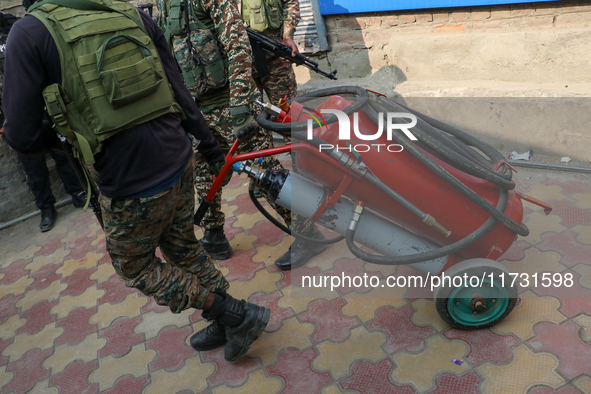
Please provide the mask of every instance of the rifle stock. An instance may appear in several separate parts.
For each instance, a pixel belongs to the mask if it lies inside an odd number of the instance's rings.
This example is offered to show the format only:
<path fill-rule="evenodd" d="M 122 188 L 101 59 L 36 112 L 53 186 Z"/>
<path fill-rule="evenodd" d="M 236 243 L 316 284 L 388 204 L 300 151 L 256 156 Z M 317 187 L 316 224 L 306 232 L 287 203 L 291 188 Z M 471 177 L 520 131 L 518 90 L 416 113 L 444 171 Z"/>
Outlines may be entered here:
<path fill-rule="evenodd" d="M 270 74 L 266 62 L 266 58 L 267 54 L 274 56 L 282 57 L 289 61 L 298 65 L 302 65 L 317 73 L 322 75 L 330 79 L 337 80 L 336 74 L 337 70 L 328 73 L 320 69 L 317 63 L 311 60 L 299 52 L 293 57 L 291 49 L 286 44 L 272 40 L 246 27 L 246 29 L 255 57 L 254 62 L 255 67 L 260 78 L 264 78 Z"/>

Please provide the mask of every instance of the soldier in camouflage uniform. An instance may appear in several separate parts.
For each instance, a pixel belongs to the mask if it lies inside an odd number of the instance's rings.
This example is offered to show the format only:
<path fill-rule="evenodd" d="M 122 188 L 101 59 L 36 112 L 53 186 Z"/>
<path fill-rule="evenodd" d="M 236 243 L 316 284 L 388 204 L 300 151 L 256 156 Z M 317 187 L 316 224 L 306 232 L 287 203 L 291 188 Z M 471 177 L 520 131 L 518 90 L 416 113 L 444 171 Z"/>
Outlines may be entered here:
<path fill-rule="evenodd" d="M 91 154 L 99 177 L 100 199 L 107 249 L 117 274 L 124 284 L 154 298 L 158 304 L 168 306 L 174 314 L 191 307 L 203 310 L 202 316 L 214 323 L 192 336 L 191 345 L 198 350 L 208 350 L 225 344 L 225 359 L 234 362 L 244 355 L 252 343 L 263 331 L 270 318 L 270 310 L 232 297 L 225 292 L 229 284 L 195 236 L 193 223 L 195 170 L 194 155 L 187 133 L 200 140 L 199 152 L 212 167 L 219 168 L 224 163 L 224 156 L 183 82 L 162 32 L 147 14 L 138 11 L 124 1 L 110 0 L 94 0 L 103 8 L 80 11 L 62 6 L 39 7 L 15 24 L 10 34 L 6 55 L 6 72 L 12 76 L 5 81 L 4 109 L 6 141 L 17 151 L 32 155 L 59 141 L 54 130 L 43 125 L 44 98 L 58 82 L 71 101 L 95 105 L 68 106 L 64 116 L 56 119 L 56 128 L 60 133 L 86 110 L 97 119 L 107 116 L 127 122 L 137 117 L 132 125 L 105 140 L 99 152 Z M 162 94 L 146 93 L 143 97 L 165 103 L 163 113 L 150 101 L 139 101 L 141 109 L 149 112 L 138 115 L 129 107 L 138 104 L 138 96 L 120 108 L 111 108 L 106 97 L 90 101 L 86 93 L 91 80 L 85 85 L 81 76 L 84 65 L 72 59 L 86 58 L 90 69 L 97 67 L 96 52 L 102 45 L 104 53 L 117 50 L 118 61 L 138 64 L 133 40 L 114 47 L 106 47 L 123 36 L 118 29 L 124 23 L 127 31 L 148 49 L 144 59 L 150 58 L 153 69 L 162 71 Z M 78 23 L 77 38 L 70 42 L 61 39 L 65 24 Z M 100 16 L 106 6 L 124 12 L 108 11 L 109 18 L 79 18 L 85 12 Z M 49 101 L 48 112 L 63 108 L 55 101 Z M 77 134 L 89 135 L 84 123 L 77 127 Z M 159 247 L 166 262 L 155 255 Z M 71 18 L 62 24 L 64 14 Z"/>
<path fill-rule="evenodd" d="M 268 98 L 271 103 L 277 104 L 280 99 L 290 99 L 296 96 L 297 92 L 297 84 L 293 66 L 291 62 L 280 57 L 267 57 L 267 64 L 270 75 L 262 79 L 258 77 L 256 69 L 253 72 L 253 77 L 261 93 L 266 93 Z M 292 49 L 292 55 L 295 56 L 299 51 L 297 46 L 293 40 L 297 25 L 301 19 L 300 15 L 299 0 L 281 0 L 283 14 L 282 27 L 276 30 L 256 31 L 275 41 L 282 42 Z M 243 16 L 248 26 L 248 17 L 243 15 Z"/>
<path fill-rule="evenodd" d="M 282 42 L 292 50 L 292 55 L 295 56 L 299 51 L 293 40 L 296 27 L 300 20 L 299 0 L 241 0 L 242 14 L 245 24 L 253 30 L 275 41 Z M 267 56 L 266 63 L 270 74 L 260 79 L 255 68 L 253 68 L 253 78 L 261 94 L 265 93 L 271 103 L 277 104 L 281 99 L 288 100 L 296 96 L 297 92 L 297 84 L 292 62 L 280 57 Z M 297 238 L 286 253 L 275 260 L 275 265 L 282 270 L 288 270 L 305 264 L 309 259 L 325 250 L 326 246 L 304 241 Z M 324 237 L 313 224 L 296 215 L 292 215 L 295 231 L 312 238 L 323 241 Z M 284 137 L 287 143 L 291 142 L 288 137 Z M 256 8 L 260 5 L 264 12 Z"/>
<path fill-rule="evenodd" d="M 252 58 L 249 40 L 236 4 L 231 0 L 196 0 L 188 3 L 192 7 L 189 12 L 190 40 L 185 33 L 187 16 L 183 12 L 179 19 L 161 17 L 160 25 L 168 29 L 172 36 L 171 43 L 181 70 L 188 74 L 197 68 L 192 66 L 196 52 L 202 66 L 207 58 L 211 65 L 217 61 L 218 68 L 227 67 L 228 81 L 215 77 L 216 68 L 199 73 L 195 72 L 196 78 L 185 78 L 185 83 L 193 95 L 212 131 L 224 152 L 228 151 L 237 137 L 241 142 L 238 153 L 250 152 L 273 147 L 271 133 L 259 127 L 254 120 L 255 112 L 251 103 L 261 97 L 252 78 Z M 201 223 L 205 231 L 201 242 L 205 249 L 216 259 L 226 259 L 230 257 L 232 249 L 223 231 L 225 216 L 221 209 L 221 189 L 215 197 L 210 208 Z M 196 191 L 200 199 L 206 196 L 212 185 L 212 170 L 201 155 L 197 152 L 196 159 Z M 295 231 L 320 238 L 321 234 L 312 223 L 299 219 Z M 298 258 L 297 265 L 304 265 L 313 255 L 325 250 L 324 246 L 306 249 Z M 178 2 L 167 0 L 165 4 L 159 2 L 160 14 L 178 14 L 170 11 L 178 6 Z M 271 205 L 282 217 L 287 224 L 291 225 L 292 220 L 290 211 L 269 201 Z M 261 164 L 263 168 L 283 169 L 276 157 L 266 157 Z M 215 47 L 210 46 L 211 40 L 207 35 L 209 31 L 213 31 L 219 43 L 220 56 L 225 62 L 218 62 Z M 296 268 L 291 259 L 292 255 L 289 251 L 284 255 L 289 259 L 278 266 L 282 269 Z M 172 22 L 178 23 L 176 32 L 169 30 Z"/>

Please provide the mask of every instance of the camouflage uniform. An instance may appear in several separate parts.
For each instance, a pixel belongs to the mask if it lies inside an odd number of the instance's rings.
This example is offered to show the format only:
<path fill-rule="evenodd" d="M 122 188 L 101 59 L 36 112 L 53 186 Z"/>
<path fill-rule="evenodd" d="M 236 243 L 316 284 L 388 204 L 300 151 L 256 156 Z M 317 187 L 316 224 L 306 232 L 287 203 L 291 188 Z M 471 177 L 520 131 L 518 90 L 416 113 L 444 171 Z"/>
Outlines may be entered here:
<path fill-rule="evenodd" d="M 149 296 L 153 296 L 158 304 L 168 306 L 174 314 L 190 307 L 202 309 L 210 292 L 217 288 L 225 290 L 230 286 L 208 254 L 201 246 L 195 235 L 192 218 L 194 213 L 194 166 L 191 160 L 181 179 L 172 189 L 146 198 L 134 199 L 113 199 L 101 195 L 100 200 L 105 228 L 107 250 L 112 260 L 113 267 L 121 280 L 127 287 L 134 287 Z M 166 264 L 154 254 L 159 246 Z"/>
<path fill-rule="evenodd" d="M 228 106 L 214 108 L 208 111 L 202 111 L 203 115 L 209 125 L 210 129 L 220 144 L 222 151 L 228 152 L 235 139 L 235 137 L 232 131 L 230 110 Z M 196 187 L 197 195 L 201 198 L 206 196 L 212 186 L 211 175 L 208 165 L 203 156 L 197 153 L 196 156 Z M 218 228 L 224 225 L 225 219 L 225 215 L 221 210 L 221 196 L 222 192 L 220 188 L 214 199 L 212 205 L 202 221 L 202 227 L 206 229 Z M 242 143 L 237 153 L 252 152 L 272 147 L 272 140 L 267 136 L 270 134 L 261 128 L 246 143 Z M 270 201 L 267 202 L 276 210 L 289 226 L 291 223 L 291 215 L 289 210 Z M 282 169 L 283 167 L 274 156 L 265 157 L 261 164 L 262 168 Z"/>
<path fill-rule="evenodd" d="M 276 104 L 283 98 L 291 99 L 297 95 L 297 84 L 292 62 L 279 57 L 268 57 L 267 64 L 270 75 L 262 79 L 258 78 L 256 68 L 253 72 L 253 77 L 261 93 L 265 92 L 270 102 Z M 276 31 L 272 31 L 264 35 L 271 39 L 280 42 L 286 37 L 293 39 L 296 27 L 300 20 L 299 0 L 282 0 L 283 8 L 283 28 Z"/>
<path fill-rule="evenodd" d="M 211 89 L 205 93 L 197 96 L 196 101 L 213 134 L 220 143 L 222 151 L 228 152 L 235 139 L 231 123 L 230 106 L 251 105 L 252 101 L 260 96 L 252 79 L 252 60 L 250 44 L 238 9 L 232 0 L 196 0 L 194 4 L 198 19 L 200 13 L 205 12 L 211 20 L 222 49 L 222 55 L 228 59 L 228 66 L 229 83 L 223 89 Z M 195 150 L 196 154 L 196 183 L 195 187 L 199 201 L 207 195 L 212 185 L 211 172 L 203 156 Z M 272 133 L 260 128 L 246 143 L 241 144 L 238 153 L 251 152 L 273 147 Z M 202 228 L 211 229 L 222 227 L 225 221 L 225 216 L 221 209 L 221 189 L 217 194 L 209 211 L 202 221 Z M 291 225 L 291 211 L 269 201 L 270 205 L 277 211 L 287 224 Z M 263 169 L 271 168 L 279 170 L 284 168 L 275 157 L 266 157 L 262 164 Z M 312 224 L 302 220 L 296 231 L 307 232 Z"/>

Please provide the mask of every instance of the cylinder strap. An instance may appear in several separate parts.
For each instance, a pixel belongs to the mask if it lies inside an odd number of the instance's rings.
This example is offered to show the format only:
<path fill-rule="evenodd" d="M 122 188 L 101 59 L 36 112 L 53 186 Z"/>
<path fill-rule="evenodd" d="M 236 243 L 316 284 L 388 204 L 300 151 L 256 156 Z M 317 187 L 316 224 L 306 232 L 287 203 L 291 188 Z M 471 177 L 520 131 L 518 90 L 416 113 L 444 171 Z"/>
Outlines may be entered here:
<path fill-rule="evenodd" d="M 315 213 L 310 219 L 311 222 L 315 222 L 323 215 L 327 208 L 332 208 L 340 198 L 344 192 L 350 184 L 353 179 L 350 175 L 345 175 L 343 179 L 338 187 L 334 193 L 329 193 L 318 209 Z"/>

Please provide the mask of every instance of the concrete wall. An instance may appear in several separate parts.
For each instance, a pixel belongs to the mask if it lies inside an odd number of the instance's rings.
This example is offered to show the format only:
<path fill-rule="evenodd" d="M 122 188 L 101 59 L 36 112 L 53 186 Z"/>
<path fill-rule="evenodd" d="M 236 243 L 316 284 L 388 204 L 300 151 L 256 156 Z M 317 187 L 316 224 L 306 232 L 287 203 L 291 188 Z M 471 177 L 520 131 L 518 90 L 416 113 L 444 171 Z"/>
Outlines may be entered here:
<path fill-rule="evenodd" d="M 337 69 L 340 81 L 330 82 L 302 67 L 295 67 L 301 92 L 342 84 L 356 84 L 391 95 L 402 95 L 410 103 L 410 97 L 591 97 L 591 76 L 589 72 L 591 59 L 591 2 L 567 1 L 430 10 L 418 12 L 388 12 L 329 16 L 325 17 L 331 51 L 318 61 L 324 69 Z M 546 162 L 560 162 L 560 156 L 570 156 L 574 161 L 591 159 L 591 144 L 588 119 L 579 115 L 587 112 L 584 106 L 569 106 L 565 100 L 552 101 L 552 110 L 565 114 L 563 124 L 549 127 L 543 116 L 527 118 L 540 127 L 524 127 L 520 119 L 510 119 L 512 111 L 504 111 L 504 128 L 489 123 L 471 130 L 483 139 L 497 140 L 495 146 L 506 151 L 536 149 Z M 416 108 L 437 115 L 441 120 L 457 122 L 455 114 L 444 101 L 429 101 L 430 107 Z M 484 110 L 478 99 L 472 102 L 464 100 L 463 104 Z M 492 119 L 489 113 L 482 113 L 481 118 Z M 509 107 L 521 104 L 504 102 Z M 425 105 L 424 100 L 414 104 Z"/>

